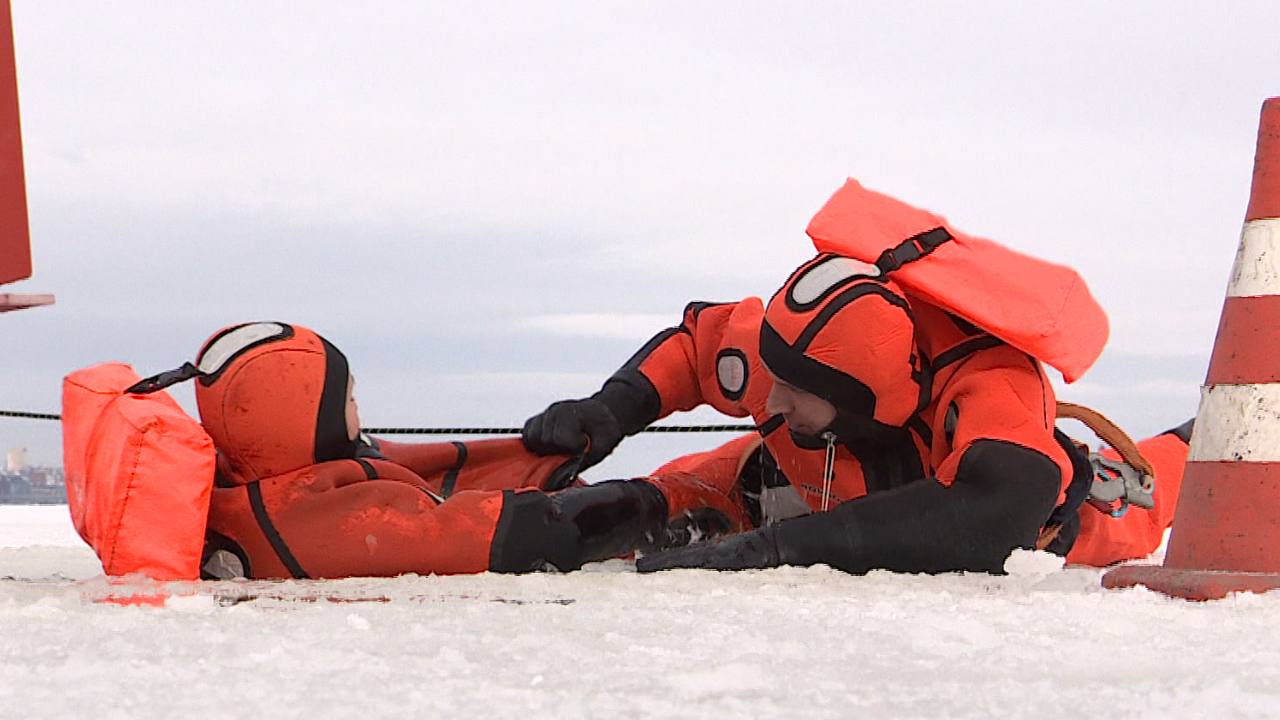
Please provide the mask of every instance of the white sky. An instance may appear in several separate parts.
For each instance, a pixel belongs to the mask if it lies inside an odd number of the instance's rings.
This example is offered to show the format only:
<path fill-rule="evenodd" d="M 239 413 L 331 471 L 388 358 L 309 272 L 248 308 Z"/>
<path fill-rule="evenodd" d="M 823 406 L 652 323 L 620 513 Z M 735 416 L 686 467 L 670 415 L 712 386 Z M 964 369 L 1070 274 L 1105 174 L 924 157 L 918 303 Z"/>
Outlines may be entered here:
<path fill-rule="evenodd" d="M 13 0 L 35 275 L 5 291 L 55 293 L 57 306 L 2 315 L 0 409 L 58 412 L 61 376 L 106 359 L 130 362 L 144 375 L 181 364 L 220 326 L 256 319 L 284 320 L 316 328 L 352 358 L 366 425 L 516 425 L 555 399 L 589 393 L 651 334 L 676 321 L 685 302 L 767 295 L 813 250 L 802 233 L 808 219 L 847 176 L 947 216 L 963 229 L 1078 268 L 1111 313 L 1113 334 L 1102 363 L 1064 397 L 1096 406 L 1139 435 L 1162 431 L 1194 413 L 1248 196 L 1259 106 L 1280 91 L 1280 6 L 1273 3 L 1105 2 L 658 3 L 182 2 L 83 3 L 70 0 Z M 27 445 L 35 463 L 60 463 L 57 423 L 3 420 L 0 446 Z M 677 448 L 710 441 L 645 438 L 601 473 L 642 474 Z"/>

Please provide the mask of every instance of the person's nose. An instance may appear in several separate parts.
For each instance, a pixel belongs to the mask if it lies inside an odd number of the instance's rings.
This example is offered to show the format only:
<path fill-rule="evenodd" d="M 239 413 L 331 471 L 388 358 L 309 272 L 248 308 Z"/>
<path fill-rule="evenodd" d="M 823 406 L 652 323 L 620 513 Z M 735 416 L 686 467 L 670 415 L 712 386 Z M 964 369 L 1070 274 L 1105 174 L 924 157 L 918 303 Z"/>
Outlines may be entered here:
<path fill-rule="evenodd" d="M 784 415 L 794 411 L 794 404 L 791 400 L 790 394 L 780 386 L 776 384 L 771 389 L 766 400 L 766 412 L 770 415 Z"/>

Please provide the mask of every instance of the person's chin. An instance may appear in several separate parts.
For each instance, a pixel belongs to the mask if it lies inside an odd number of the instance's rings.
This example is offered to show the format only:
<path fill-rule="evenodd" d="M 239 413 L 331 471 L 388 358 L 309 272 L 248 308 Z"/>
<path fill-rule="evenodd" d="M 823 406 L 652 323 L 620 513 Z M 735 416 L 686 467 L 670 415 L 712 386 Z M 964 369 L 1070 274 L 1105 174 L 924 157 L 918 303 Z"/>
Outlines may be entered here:
<path fill-rule="evenodd" d="M 807 432 L 802 432 L 793 427 L 788 426 L 788 432 L 794 444 L 799 448 L 812 450 L 821 449 L 826 447 L 826 440 L 820 436 L 820 431 L 811 433 Z"/>

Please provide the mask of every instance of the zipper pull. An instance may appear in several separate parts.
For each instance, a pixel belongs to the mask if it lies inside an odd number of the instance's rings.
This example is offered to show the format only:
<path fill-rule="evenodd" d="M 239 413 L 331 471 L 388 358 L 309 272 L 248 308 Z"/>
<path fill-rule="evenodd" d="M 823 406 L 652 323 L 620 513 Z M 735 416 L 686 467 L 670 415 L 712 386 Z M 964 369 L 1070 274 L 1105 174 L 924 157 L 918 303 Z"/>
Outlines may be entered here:
<path fill-rule="evenodd" d="M 836 440 L 834 433 L 829 431 L 822 433 L 820 437 L 827 441 L 826 448 L 823 479 L 823 492 L 821 500 L 821 512 L 827 511 L 830 505 L 830 490 L 834 474 L 834 464 Z"/>

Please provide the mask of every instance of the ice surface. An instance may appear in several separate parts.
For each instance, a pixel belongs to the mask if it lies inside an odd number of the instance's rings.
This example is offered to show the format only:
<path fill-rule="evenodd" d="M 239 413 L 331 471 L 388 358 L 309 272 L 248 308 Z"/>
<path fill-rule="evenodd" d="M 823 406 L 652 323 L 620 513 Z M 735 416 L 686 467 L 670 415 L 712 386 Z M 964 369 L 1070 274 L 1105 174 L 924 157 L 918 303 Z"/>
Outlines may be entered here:
<path fill-rule="evenodd" d="M 566 575 L 431 577 L 339 581 L 331 585 L 339 595 L 387 602 L 309 602 L 272 597 L 226 605 L 210 594 L 170 598 L 162 607 L 123 606 L 86 600 L 105 585 L 93 554 L 78 541 L 63 508 L 0 508 L 0 672 L 0 717 L 9 718 L 594 718 L 1086 718 L 1280 717 L 1280 593 L 1195 604 L 1141 590 L 1103 591 L 1097 569 L 1059 568 L 1056 559 L 1029 552 L 1011 556 L 1008 575 L 903 576 L 880 572 L 857 578 L 823 568 L 721 573 L 681 570 L 640 577 L 622 560 Z M 308 594 L 312 586 L 284 582 L 273 595 Z"/>

